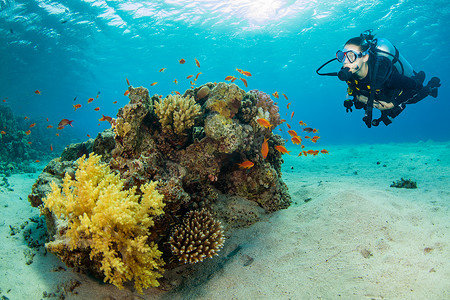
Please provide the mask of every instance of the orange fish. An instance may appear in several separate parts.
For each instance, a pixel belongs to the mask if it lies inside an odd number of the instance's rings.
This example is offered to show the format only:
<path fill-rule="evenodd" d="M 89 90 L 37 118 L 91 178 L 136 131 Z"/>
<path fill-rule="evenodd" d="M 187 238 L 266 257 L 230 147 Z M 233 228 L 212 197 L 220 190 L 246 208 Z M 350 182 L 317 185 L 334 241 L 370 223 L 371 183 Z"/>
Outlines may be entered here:
<path fill-rule="evenodd" d="M 282 95 L 286 98 L 284 99 L 288 100 L 288 98 L 283 92 Z"/>
<path fill-rule="evenodd" d="M 195 58 L 194 57 L 196 65 L 200 68 L 200 64 L 198 60 Z"/>
<path fill-rule="evenodd" d="M 26 116 L 25 115 L 24 120 L 28 119 L 30 118 Z"/>
<path fill-rule="evenodd" d="M 176 84 L 178 84 L 178 82 L 176 78 L 173 82 Z"/>
<path fill-rule="evenodd" d="M 54 134 L 57 136 L 59 136 L 59 133 Z"/>
<path fill-rule="evenodd" d="M 265 128 L 270 128 L 272 126 L 269 121 L 263 118 L 259 118 L 258 120 L 257 118 L 257 122 L 259 123 L 259 125 Z"/>
<path fill-rule="evenodd" d="M 226 82 L 227 81 L 232 79 L 233 78 L 235 77 L 233 76 L 229 76 L 225 77 Z"/>
<path fill-rule="evenodd" d="M 254 163 L 248 160 L 241 163 L 238 163 L 238 165 L 240 168 L 244 168 L 248 169 L 254 166 Z"/>
<path fill-rule="evenodd" d="M 195 78 L 195 82 L 197 80 L 199 75 L 203 73 L 201 72 L 197 73 L 197 74 Z"/>
<path fill-rule="evenodd" d="M 302 121 L 300 121 L 299 124 L 301 126 L 307 126 L 307 124 Z"/>
<path fill-rule="evenodd" d="M 50 148 L 50 150 L 53 151 L 53 148 L 51 143 Z"/>
<path fill-rule="evenodd" d="M 309 136 L 305 136 L 306 139 L 310 139 L 310 137 Z"/>
<path fill-rule="evenodd" d="M 96 111 L 99 111 L 100 109 L 101 108 L 97 107 L 93 109 Z"/>
<path fill-rule="evenodd" d="M 31 133 L 31 130 L 29 130 L 24 133 L 28 135 Z"/>
<path fill-rule="evenodd" d="M 41 161 L 39 160 L 35 160 L 36 163 L 39 163 Z"/>
<path fill-rule="evenodd" d="M 242 71 L 242 69 L 236 68 L 236 72 L 237 70 L 240 74 Z"/>
<path fill-rule="evenodd" d="M 249 72 L 247 71 L 241 71 L 240 73 L 245 76 L 249 76 L 248 77 L 253 75 Z"/>
<path fill-rule="evenodd" d="M 279 99 L 279 95 L 277 91 L 271 94 L 276 98 Z"/>
<path fill-rule="evenodd" d="M 286 124 L 289 129 L 291 129 L 291 125 L 287 123 Z"/>
<path fill-rule="evenodd" d="M 302 141 L 300 137 L 298 136 L 293 136 L 291 139 L 292 143 L 296 145 L 301 144 Z"/>
<path fill-rule="evenodd" d="M 311 150 L 313 149 L 306 151 L 308 154 L 314 154 L 315 152 L 315 150 Z"/>
<path fill-rule="evenodd" d="M 6 99 L 1 100 L 5 103 L 6 103 Z"/>
<path fill-rule="evenodd" d="M 288 132 L 291 136 L 292 137 L 299 135 L 295 132 L 297 131 L 292 130 L 288 130 Z"/>
<path fill-rule="evenodd" d="M 291 102 L 287 104 L 287 109 L 289 109 L 289 107 L 291 103 Z"/>
<path fill-rule="evenodd" d="M 312 129 L 314 130 L 311 132 L 315 133 L 319 131 L 317 129 Z"/>
<path fill-rule="evenodd" d="M 320 139 L 320 136 L 313 136 L 312 139 L 316 139 L 316 140 Z"/>
<path fill-rule="evenodd" d="M 157 82 L 154 82 L 149 85 L 152 86 L 153 86 L 157 84 Z"/>
<path fill-rule="evenodd" d="M 126 78 L 127 85 L 130 86 L 130 83 L 128 79 Z"/>
<path fill-rule="evenodd" d="M 49 120 L 47 117 L 46 119 L 47 123 Z"/>
<path fill-rule="evenodd" d="M 125 90 L 124 96 L 127 96 L 130 92 L 128 89 L 126 92 Z"/>
<path fill-rule="evenodd" d="M 313 131 L 313 129 L 309 127 L 305 127 L 307 128 L 303 128 L 303 132 L 304 131 L 309 133 Z"/>
<path fill-rule="evenodd" d="M 301 145 L 301 148 L 304 149 L 305 147 L 305 145 Z"/>
<path fill-rule="evenodd" d="M 316 156 L 319 152 L 319 150 L 315 150 L 313 154 L 313 156 Z"/>
<path fill-rule="evenodd" d="M 233 77 L 231 80 L 232 84 L 237 78 L 237 77 Z"/>
<path fill-rule="evenodd" d="M 94 98 L 89 98 L 88 101 L 88 103 L 92 103 L 90 102 L 94 101 Z"/>
<path fill-rule="evenodd" d="M 117 101 L 114 101 L 113 104 L 117 104 Z"/>
<path fill-rule="evenodd" d="M 247 82 L 244 78 L 238 78 L 244 83 L 245 87 L 248 87 Z"/>
<path fill-rule="evenodd" d="M 4 135 L 5 134 L 7 133 L 5 131 L 1 131 L 0 134 Z"/>
<path fill-rule="evenodd" d="M 72 128 L 73 126 L 72 124 L 73 120 L 63 119 L 59 122 L 58 127 L 59 130 L 59 127 L 63 127 L 64 128 L 65 126 L 70 125 Z"/>
<path fill-rule="evenodd" d="M 31 145 L 32 143 L 33 142 L 29 141 L 28 144 Z"/>
<path fill-rule="evenodd" d="M 291 114 L 291 119 L 292 119 L 294 115 L 294 110 Z"/>
<path fill-rule="evenodd" d="M 178 95 L 181 95 L 180 92 L 176 91 L 174 92 Z"/>
<path fill-rule="evenodd" d="M 184 64 L 186 62 L 185 59 L 180 59 L 179 62 L 180 64 Z"/>
<path fill-rule="evenodd" d="M 193 77 L 193 75 L 189 75 L 185 78 L 188 79 L 189 79 Z"/>
<path fill-rule="evenodd" d="M 283 154 L 287 154 L 286 153 L 290 155 L 290 152 L 292 151 L 288 151 L 285 147 L 281 145 L 278 145 L 274 147 L 276 150 Z"/>
<path fill-rule="evenodd" d="M 158 71 L 160 72 L 164 72 L 166 68 L 162 68 Z"/>
<path fill-rule="evenodd" d="M 268 146 L 268 138 L 264 138 L 264 140 L 262 144 L 261 151 L 263 157 L 265 160 L 268 154 L 269 149 Z"/>
<path fill-rule="evenodd" d="M 28 126 L 31 128 L 32 128 L 36 126 L 36 123 L 34 123 Z"/>
<path fill-rule="evenodd" d="M 40 95 L 42 93 L 38 90 L 37 90 L 33 93 Z"/>
<path fill-rule="evenodd" d="M 306 156 L 307 156 L 307 152 L 306 151 L 302 151 L 303 155 Z"/>
<path fill-rule="evenodd" d="M 98 120 L 101 121 L 108 121 L 110 124 L 112 120 L 112 118 L 108 116 L 102 115 L 102 118 Z"/>
<path fill-rule="evenodd" d="M 82 105 L 81 104 L 80 104 L 73 105 L 74 109 L 77 110 L 77 109 L 82 107 Z"/>
<path fill-rule="evenodd" d="M 324 154 L 328 154 L 329 153 L 326 149 L 322 149 L 320 152 Z"/>
<path fill-rule="evenodd" d="M 91 137 L 88 133 L 87 136 L 88 137 L 90 138 Z"/>
<path fill-rule="evenodd" d="M 53 128 L 53 126 L 52 125 L 48 125 L 47 128 Z"/>

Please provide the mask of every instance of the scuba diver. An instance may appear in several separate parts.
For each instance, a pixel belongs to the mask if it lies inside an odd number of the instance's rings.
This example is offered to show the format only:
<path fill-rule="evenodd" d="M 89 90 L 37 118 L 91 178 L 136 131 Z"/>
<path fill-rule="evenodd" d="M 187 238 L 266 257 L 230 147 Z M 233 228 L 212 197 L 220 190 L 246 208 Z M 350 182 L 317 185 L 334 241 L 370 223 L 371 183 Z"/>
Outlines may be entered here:
<path fill-rule="evenodd" d="M 434 77 L 424 86 L 425 75 L 423 71 L 416 73 L 411 66 L 388 40 L 381 38 L 376 40 L 371 30 L 367 30 L 358 37 L 352 38 L 345 43 L 344 48 L 336 52 L 336 57 L 328 61 L 316 70 L 317 75 L 325 76 L 337 76 L 341 80 L 346 82 L 348 86 L 348 95 L 354 98 L 343 101 L 347 112 L 352 112 L 352 105 L 357 109 L 365 109 L 365 115 L 363 120 L 369 129 L 372 125 L 377 127 L 381 121 L 387 126 L 404 110 L 407 104 L 417 103 L 429 95 L 436 98 L 438 94 L 438 89 L 441 85 L 439 77 Z M 327 73 L 318 73 L 322 68 L 334 60 L 340 61 L 343 65 L 339 72 Z M 381 111 L 381 117 L 377 119 L 372 119 L 373 106 Z"/>

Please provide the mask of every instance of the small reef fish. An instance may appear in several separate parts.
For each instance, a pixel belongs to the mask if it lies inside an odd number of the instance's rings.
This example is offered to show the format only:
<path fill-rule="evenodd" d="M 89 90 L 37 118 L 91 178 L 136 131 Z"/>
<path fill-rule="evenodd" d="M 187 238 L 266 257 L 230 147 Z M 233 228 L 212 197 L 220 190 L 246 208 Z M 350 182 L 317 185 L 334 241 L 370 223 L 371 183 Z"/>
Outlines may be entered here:
<path fill-rule="evenodd" d="M 289 107 L 291 103 L 291 102 L 287 104 L 287 109 L 289 109 Z"/>
<path fill-rule="evenodd" d="M 94 98 L 89 98 L 88 101 L 88 103 L 92 103 L 90 102 L 94 101 Z"/>
<path fill-rule="evenodd" d="M 292 130 L 288 130 L 288 132 L 291 137 L 297 136 L 299 135 L 295 132 L 297 131 Z"/>
<path fill-rule="evenodd" d="M 53 151 L 53 147 L 51 143 L 50 147 L 50 151 Z"/>
<path fill-rule="evenodd" d="M 125 90 L 124 96 L 127 96 L 130 92 L 128 89 L 126 92 Z"/>
<path fill-rule="evenodd" d="M 88 137 L 90 138 L 91 137 L 88 133 L 87 136 Z"/>
<path fill-rule="evenodd" d="M 33 142 L 29 141 L 28 144 L 31 145 L 32 143 Z"/>
<path fill-rule="evenodd" d="M 49 120 L 47 117 L 46 119 L 47 123 Z"/>
<path fill-rule="evenodd" d="M 301 143 L 302 141 L 300 137 L 298 136 L 293 136 L 291 139 L 292 143 L 296 145 L 302 144 Z"/>
<path fill-rule="evenodd" d="M 117 101 L 114 101 L 113 104 L 117 104 Z"/>
<path fill-rule="evenodd" d="M 310 155 L 315 153 L 315 150 L 309 149 L 311 150 L 306 151 L 309 155 L 310 153 Z"/>
<path fill-rule="evenodd" d="M 268 138 L 264 138 L 264 140 L 262 144 L 261 151 L 263 157 L 265 160 L 268 154 L 269 149 L 268 146 Z"/>
<path fill-rule="evenodd" d="M 96 111 L 99 111 L 100 109 L 101 108 L 97 107 L 93 109 Z"/>
<path fill-rule="evenodd" d="M 48 125 L 47 128 L 53 128 L 53 126 L 52 125 Z"/>
<path fill-rule="evenodd" d="M 164 72 L 166 68 L 162 68 L 158 71 L 160 72 Z"/>
<path fill-rule="evenodd" d="M 237 77 L 233 77 L 231 80 L 232 84 L 237 78 Z"/>
<path fill-rule="evenodd" d="M 41 91 L 37 90 L 33 93 L 40 95 L 41 93 Z"/>
<path fill-rule="evenodd" d="M 287 123 L 286 124 L 289 129 L 291 129 L 291 125 Z"/>
<path fill-rule="evenodd" d="M 24 119 L 25 120 L 29 119 L 29 117 L 25 116 Z"/>
<path fill-rule="evenodd" d="M 186 62 L 185 59 L 180 59 L 179 62 L 180 64 L 184 64 Z"/>
<path fill-rule="evenodd" d="M 157 82 L 154 82 L 149 85 L 152 86 L 153 86 L 157 84 Z"/>
<path fill-rule="evenodd" d="M 274 147 L 276 150 L 283 154 L 287 154 L 286 153 L 290 155 L 290 152 L 292 151 L 288 151 L 285 147 L 281 145 L 278 145 Z"/>
<path fill-rule="evenodd" d="M 178 84 L 178 82 L 176 78 L 173 82 L 176 84 Z"/>
<path fill-rule="evenodd" d="M 277 91 L 276 91 L 273 93 L 272 94 L 275 98 L 279 99 L 279 95 Z"/>
<path fill-rule="evenodd" d="M 294 115 L 294 110 L 291 114 L 291 119 L 292 119 Z"/>
<path fill-rule="evenodd" d="M 31 132 L 31 130 L 29 130 L 24 133 L 27 135 L 29 135 Z"/>
<path fill-rule="evenodd" d="M 175 90 L 175 94 L 180 95 L 181 95 L 180 92 L 176 91 Z"/>
<path fill-rule="evenodd" d="M 272 126 L 269 121 L 263 118 L 258 118 L 260 119 L 257 119 L 258 124 L 263 127 L 266 128 L 270 128 Z"/>
<path fill-rule="evenodd" d="M 130 83 L 128 79 L 126 78 L 127 85 L 130 86 Z"/>
<path fill-rule="evenodd" d="M 99 119 L 99 121 L 108 121 L 110 123 L 112 122 L 112 118 L 108 116 L 102 115 L 102 118 Z"/>
<path fill-rule="evenodd" d="M 200 69 L 200 65 L 199 61 L 195 58 L 194 59 L 196 64 Z"/>
<path fill-rule="evenodd" d="M 242 71 L 241 74 L 248 77 L 251 77 L 252 75 L 250 72 L 246 71 Z"/>
<path fill-rule="evenodd" d="M 231 80 L 236 77 L 233 76 L 229 76 L 225 77 L 225 79 L 226 81 Z"/>
<path fill-rule="evenodd" d="M 237 70 L 240 74 L 242 71 L 242 69 L 236 68 L 236 72 Z"/>
<path fill-rule="evenodd" d="M 5 134 L 7 133 L 5 131 L 1 131 L 0 134 L 4 135 Z"/>
<path fill-rule="evenodd" d="M 307 127 L 302 129 L 304 130 L 302 131 L 304 131 L 309 133 L 313 131 L 313 128 Z"/>
<path fill-rule="evenodd" d="M 39 160 L 35 160 L 36 163 L 39 163 L 41 161 Z"/>
<path fill-rule="evenodd" d="M 311 132 L 315 133 L 319 131 L 317 129 L 312 129 L 314 130 Z"/>
<path fill-rule="evenodd" d="M 287 101 L 288 99 L 288 98 L 283 92 L 282 94 Z M 289 102 L 289 104 L 290 104 L 290 103 Z"/>
<path fill-rule="evenodd" d="M 73 120 L 63 119 L 58 123 L 58 128 L 60 127 L 64 127 L 68 125 L 70 125 L 72 128 L 73 126 L 72 124 Z"/>
<path fill-rule="evenodd" d="M 324 154 L 329 154 L 329 153 L 326 149 L 322 149 L 320 152 Z"/>
<path fill-rule="evenodd" d="M 77 97 L 76 95 L 73 100 L 74 101 L 76 101 Z"/>
<path fill-rule="evenodd" d="M 32 128 L 36 126 L 36 123 L 34 123 L 28 126 L 31 128 Z"/>
<path fill-rule="evenodd" d="M 238 163 L 238 165 L 240 168 L 244 168 L 248 169 L 254 166 L 254 163 L 248 160 L 241 163 Z"/>
<path fill-rule="evenodd" d="M 98 99 L 101 92 L 99 90 L 96 95 L 96 99 Z"/>
<path fill-rule="evenodd" d="M 59 136 L 59 133 L 54 134 L 57 136 Z M 59 130 L 59 127 L 58 128 Z"/>
<path fill-rule="evenodd" d="M 193 75 L 189 75 L 185 78 L 188 79 L 189 79 L 193 77 Z"/>
<path fill-rule="evenodd" d="M 247 81 L 243 78 L 238 78 L 244 83 L 245 87 L 248 87 Z"/>
<path fill-rule="evenodd" d="M 203 73 L 201 72 L 197 73 L 197 74 L 195 78 L 195 82 L 197 80 L 199 75 Z"/>
<path fill-rule="evenodd" d="M 299 124 L 301 126 L 307 126 L 307 124 L 302 121 L 300 121 Z"/>
<path fill-rule="evenodd" d="M 74 109 L 77 110 L 77 109 L 82 107 L 82 105 L 81 104 L 80 104 L 73 105 Z"/>

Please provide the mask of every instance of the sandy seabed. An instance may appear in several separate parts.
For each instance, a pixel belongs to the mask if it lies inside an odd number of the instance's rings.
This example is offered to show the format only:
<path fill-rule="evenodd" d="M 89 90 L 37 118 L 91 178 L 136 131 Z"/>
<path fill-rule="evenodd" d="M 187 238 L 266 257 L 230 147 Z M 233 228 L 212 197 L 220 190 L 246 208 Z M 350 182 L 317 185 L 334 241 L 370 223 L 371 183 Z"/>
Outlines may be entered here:
<path fill-rule="evenodd" d="M 311 157 L 284 156 L 283 178 L 289 188 L 293 203 L 288 209 L 277 212 L 249 228 L 237 230 L 227 241 L 219 256 L 192 267 L 191 277 L 180 279 L 179 289 L 169 292 L 151 289 L 140 295 L 127 288 L 120 290 L 113 286 L 74 272 L 64 266 L 54 255 L 29 250 L 22 233 L 11 235 L 11 228 L 18 228 L 32 217 L 39 216 L 39 211 L 28 204 L 27 197 L 39 173 L 14 175 L 8 179 L 12 190 L 3 189 L 0 194 L 0 295 L 6 299 L 44 299 L 45 293 L 63 294 L 66 299 L 288 299 L 450 299 L 450 143 L 437 143 L 429 141 L 410 144 L 389 144 L 328 147 L 330 154 Z M 402 178 L 417 181 L 418 189 L 390 188 L 391 183 Z"/>

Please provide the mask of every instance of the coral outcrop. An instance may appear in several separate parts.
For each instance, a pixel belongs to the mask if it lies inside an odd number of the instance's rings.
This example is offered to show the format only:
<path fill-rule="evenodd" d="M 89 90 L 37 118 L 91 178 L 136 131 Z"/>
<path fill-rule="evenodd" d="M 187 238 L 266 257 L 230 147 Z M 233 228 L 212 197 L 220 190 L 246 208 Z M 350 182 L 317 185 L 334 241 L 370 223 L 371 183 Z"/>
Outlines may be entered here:
<path fill-rule="evenodd" d="M 172 252 L 182 263 L 197 263 L 202 261 L 206 258 L 211 258 L 217 255 L 220 250 L 223 246 L 225 240 L 223 230 L 220 221 L 214 220 L 210 213 L 204 209 L 200 211 L 190 211 L 183 221 L 183 223 L 176 228 L 169 240 Z"/>
<path fill-rule="evenodd" d="M 88 254 L 90 259 L 101 263 L 92 265 L 98 268 L 94 273 L 103 273 L 105 281 L 112 283 L 121 289 L 125 281 L 134 280 L 135 288 L 140 292 L 145 288 L 158 286 L 158 278 L 162 277 L 161 272 L 164 262 L 161 258 L 161 253 L 155 243 L 148 240 L 150 233 L 150 228 L 154 225 L 153 216 L 162 215 L 164 206 L 163 197 L 155 188 L 158 183 L 150 182 L 142 185 L 138 194 L 135 187 L 127 190 L 123 188 L 123 182 L 118 175 L 112 172 L 107 164 L 100 162 L 101 157 L 93 154 L 87 160 L 84 156 L 77 160 L 78 167 L 73 180 L 68 173 L 64 177 L 61 190 L 55 182 L 51 182 L 51 190 L 43 200 L 45 207 L 61 221 L 58 231 L 59 238 L 47 244 L 47 248 L 58 256 L 69 265 L 74 265 L 73 259 L 79 260 L 83 253 Z M 78 256 L 70 256 L 75 250 Z"/>
<path fill-rule="evenodd" d="M 78 163 L 56 159 L 49 164 L 34 186 L 29 199 L 33 206 L 40 205 L 47 192 L 47 199 L 60 199 L 59 203 L 63 203 L 56 186 L 63 190 L 61 197 L 71 197 L 62 204 L 46 204 L 54 213 L 44 209 L 49 231 L 56 243 L 51 249 L 68 264 L 82 271 L 88 271 L 120 286 L 123 281 L 133 278 L 139 282 L 137 288 L 155 285 L 164 260 L 166 273 L 158 280 L 164 287 L 170 289 L 172 281 L 168 280 L 172 271 L 178 276 L 188 271 L 185 262 L 197 262 L 217 254 L 224 242 L 225 233 L 230 235 L 235 228 L 250 225 L 259 221 L 265 214 L 289 207 L 290 197 L 281 176 L 282 154 L 274 148 L 285 143 L 283 138 L 272 131 L 281 122 L 277 106 L 267 94 L 258 91 L 246 92 L 234 84 L 220 83 L 207 83 L 196 88 L 187 90 L 181 95 L 149 95 L 148 90 L 142 87 L 128 87 L 130 102 L 119 110 L 116 118 L 111 121 L 113 128 L 98 135 L 88 148 L 84 145 L 72 146 L 65 157 L 75 159 L 87 149 L 92 149 L 92 156 L 99 160 L 95 154 L 102 154 L 102 161 L 111 169 L 96 171 L 90 166 L 91 177 L 106 173 L 110 181 L 108 186 L 99 181 L 98 188 L 91 186 L 93 193 L 72 194 L 78 189 L 67 189 L 69 185 L 75 186 L 79 179 L 77 172 L 87 160 L 83 159 Z M 137 204 L 130 200 L 143 194 L 148 183 L 158 181 L 155 191 L 164 197 L 164 214 L 149 213 L 150 222 L 127 223 L 136 233 L 131 234 L 130 245 L 121 238 L 100 249 L 100 245 L 93 242 L 97 229 L 102 227 L 107 229 L 105 234 L 113 239 L 123 235 L 117 231 L 111 234 L 110 228 L 125 230 L 122 222 L 131 222 L 132 209 L 138 209 L 143 204 L 142 200 Z M 126 212 L 119 220 L 113 219 L 99 225 L 94 224 L 105 215 L 93 213 L 96 218 L 80 216 L 79 221 L 71 221 L 78 230 L 70 231 L 63 221 L 74 214 L 68 211 L 74 209 L 74 201 L 85 201 L 89 203 L 105 194 L 101 190 L 112 184 L 111 200 L 115 207 L 122 207 Z M 149 252 L 149 258 L 139 262 L 134 255 L 139 248 Z M 274 126 L 264 129 L 255 121 L 262 116 L 266 117 Z M 119 212 L 98 201 L 93 201 L 100 205 L 92 211 Z M 127 269 L 120 273 L 127 264 L 118 260 L 125 258 L 135 266 L 142 264 L 142 268 Z M 240 168 L 240 162 L 251 161 L 253 166 L 249 169 Z M 150 282 L 145 281 L 141 275 L 148 267 Z M 83 240 L 77 249 L 68 242 L 73 240 Z M 268 149 L 267 156 L 261 153 L 262 145 L 266 141 Z M 122 253 L 124 247 L 130 249 L 130 253 Z M 120 200 L 114 196 L 124 193 Z"/>

